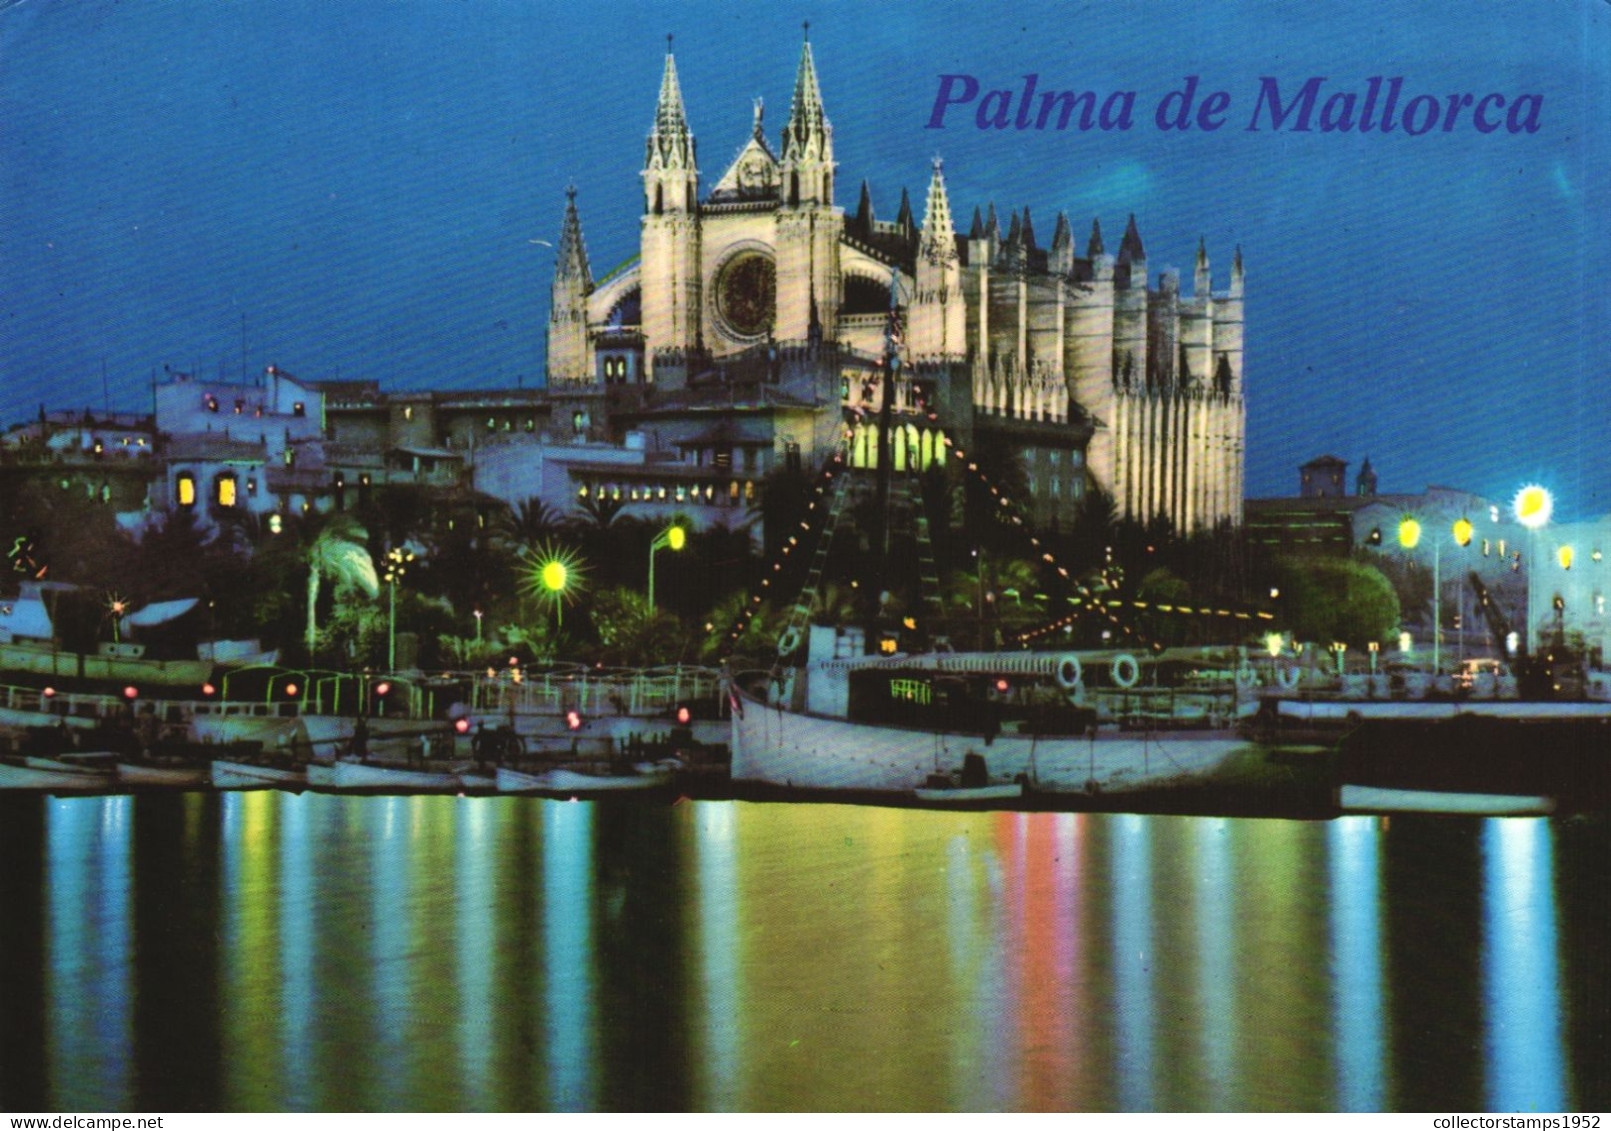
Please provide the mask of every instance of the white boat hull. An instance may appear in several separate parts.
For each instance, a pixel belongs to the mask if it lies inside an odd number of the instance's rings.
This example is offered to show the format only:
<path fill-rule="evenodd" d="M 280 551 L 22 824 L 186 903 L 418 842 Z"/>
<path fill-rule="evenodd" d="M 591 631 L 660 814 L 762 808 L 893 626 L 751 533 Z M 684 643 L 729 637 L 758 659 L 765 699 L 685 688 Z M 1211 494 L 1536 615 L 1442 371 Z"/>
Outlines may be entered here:
<path fill-rule="evenodd" d="M 465 788 L 464 778 L 459 773 L 412 770 L 354 762 L 339 761 L 328 767 L 309 766 L 308 784 L 340 791 L 406 792 L 459 792 Z M 315 769 L 321 771 L 316 780 Z"/>
<path fill-rule="evenodd" d="M 598 775 L 560 768 L 533 774 L 502 768 L 497 772 L 497 786 L 500 792 L 520 792 L 575 795 L 647 790 L 666 785 L 671 781 L 671 769 L 655 766 L 628 774 Z"/>
<path fill-rule="evenodd" d="M 1352 785 L 1345 785 L 1339 788 L 1338 805 L 1341 812 L 1355 814 L 1427 813 L 1492 816 L 1545 816 L 1553 813 L 1557 806 L 1554 798 L 1543 796 L 1499 794 L 1456 793 L 1437 791 L 1392 789 Z"/>
<path fill-rule="evenodd" d="M 165 766 L 143 765 L 119 762 L 116 767 L 119 784 L 134 787 L 198 788 L 208 784 L 208 768 L 197 766 Z"/>
<path fill-rule="evenodd" d="M 926 787 L 931 774 L 955 772 L 969 753 L 983 756 L 991 779 L 1016 779 L 1022 774 L 1034 791 L 1057 793 L 1129 792 L 1169 787 L 1212 776 L 1254 744 L 1229 730 L 1101 731 L 1096 736 L 1032 736 L 1002 733 L 990 741 L 979 735 L 938 733 L 807 715 L 767 705 L 745 696 L 742 711 L 732 714 L 732 781 L 805 789 L 911 793 Z"/>
<path fill-rule="evenodd" d="M 39 766 L 0 763 L 0 790 L 24 790 L 46 792 L 105 792 L 114 784 L 109 775 L 103 773 L 87 772 L 69 767 L 62 769 L 52 769 Z"/>
<path fill-rule="evenodd" d="M 214 760 L 210 768 L 211 785 L 218 790 L 238 790 L 272 788 L 300 789 L 308 784 L 307 775 L 300 771 L 243 763 Z"/>

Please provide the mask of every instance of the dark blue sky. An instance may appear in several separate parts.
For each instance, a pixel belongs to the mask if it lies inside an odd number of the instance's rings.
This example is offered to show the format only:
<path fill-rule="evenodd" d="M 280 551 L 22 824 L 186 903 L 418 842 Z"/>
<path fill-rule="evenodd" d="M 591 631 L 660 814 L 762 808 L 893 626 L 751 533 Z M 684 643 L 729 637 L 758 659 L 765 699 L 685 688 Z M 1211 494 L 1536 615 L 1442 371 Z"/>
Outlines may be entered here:
<path fill-rule="evenodd" d="M 1297 463 L 1323 452 L 1374 462 L 1388 492 L 1442 483 L 1505 498 L 1525 479 L 1551 484 L 1568 516 L 1611 512 L 1611 463 L 1606 458 L 1611 246 L 1611 6 L 1601 0 L 1439 4 L 917 4 L 772 6 L 284 0 L 266 4 L 27 0 L 0 7 L 0 422 L 28 418 L 37 407 L 100 407 L 104 361 L 113 407 L 144 408 L 153 368 L 241 372 L 243 314 L 247 366 L 275 363 L 306 377 L 376 377 L 387 389 L 477 387 L 540 381 L 551 249 L 572 178 L 596 276 L 636 252 L 640 162 L 670 30 L 707 189 L 748 135 L 753 96 L 766 97 L 769 134 L 782 128 L 806 17 L 835 138 L 843 206 L 866 177 L 886 219 L 908 185 L 920 210 L 930 157 L 943 155 L 954 209 L 964 225 L 976 204 L 1032 208 L 1043 242 L 1064 208 L 1081 237 L 1099 216 L 1111 250 L 1134 210 L 1154 269 L 1190 266 L 1202 235 L 1223 288 L 1236 243 L 1247 257 L 1248 493 L 1290 493 Z M 1404 76 L 1404 94 L 1542 95 L 1536 134 L 1478 133 L 1467 110 L 1452 133 L 1246 131 L 1263 76 L 1288 95 L 1310 77 L 1325 76 L 1324 93 L 1364 89 L 1370 76 Z M 1136 123 L 1128 132 L 979 131 L 968 107 L 926 130 L 941 73 L 971 73 L 985 89 L 1018 89 L 1032 71 L 1043 89 L 1136 91 Z M 1222 130 L 1161 133 L 1154 106 L 1189 74 L 1232 97 Z"/>

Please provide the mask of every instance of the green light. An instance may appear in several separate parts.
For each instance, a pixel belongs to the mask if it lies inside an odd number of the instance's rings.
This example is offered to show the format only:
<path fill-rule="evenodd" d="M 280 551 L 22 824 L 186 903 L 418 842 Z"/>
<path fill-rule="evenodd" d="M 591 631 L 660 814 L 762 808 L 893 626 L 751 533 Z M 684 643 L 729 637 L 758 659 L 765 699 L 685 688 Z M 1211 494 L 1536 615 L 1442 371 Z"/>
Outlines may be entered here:
<path fill-rule="evenodd" d="M 558 560 L 550 560 L 542 565 L 539 574 L 542 586 L 550 592 L 559 593 L 565 590 L 570 573 L 564 563 Z"/>

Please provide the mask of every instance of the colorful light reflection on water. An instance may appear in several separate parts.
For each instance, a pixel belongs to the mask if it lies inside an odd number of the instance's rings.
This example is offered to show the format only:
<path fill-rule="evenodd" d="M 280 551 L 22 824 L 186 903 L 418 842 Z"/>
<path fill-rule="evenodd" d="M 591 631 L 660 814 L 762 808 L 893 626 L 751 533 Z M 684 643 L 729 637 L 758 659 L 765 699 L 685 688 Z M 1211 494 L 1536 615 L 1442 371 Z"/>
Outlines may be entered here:
<path fill-rule="evenodd" d="M 1607 821 L 1343 819 L 1326 823 L 1078 814 L 956 814 L 839 806 L 714 803 L 622 807 L 503 798 L 353 798 L 260 794 L 7 801 L 6 988 L 4 1107 L 69 1110 L 202 1109 L 1340 1109 L 1565 1110 L 1606 1106 L 1607 976 L 1603 940 Z"/>

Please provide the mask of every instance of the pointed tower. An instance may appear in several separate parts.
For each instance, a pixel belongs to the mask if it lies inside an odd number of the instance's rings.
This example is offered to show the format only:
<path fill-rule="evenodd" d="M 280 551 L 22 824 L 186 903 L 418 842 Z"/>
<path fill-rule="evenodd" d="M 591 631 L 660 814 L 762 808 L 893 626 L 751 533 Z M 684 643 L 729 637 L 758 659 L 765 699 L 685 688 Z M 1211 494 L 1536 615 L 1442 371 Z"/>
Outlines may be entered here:
<path fill-rule="evenodd" d="M 556 251 L 547 342 L 547 370 L 550 383 L 592 383 L 592 368 L 587 330 L 586 302 L 594 287 L 575 200 L 576 187 L 567 188 L 567 205 Z"/>
<path fill-rule="evenodd" d="M 918 239 L 915 272 L 916 289 L 910 317 L 909 342 L 913 354 L 920 358 L 960 358 L 965 352 L 966 305 L 962 291 L 960 259 L 957 250 L 957 239 L 940 159 L 936 158 L 933 163 L 922 228 Z"/>
<path fill-rule="evenodd" d="M 1059 210 L 1048 260 L 1048 270 L 1052 273 L 1066 278 L 1073 274 L 1075 267 L 1075 252 L 1072 239 L 1072 230 L 1066 213 Z"/>
<path fill-rule="evenodd" d="M 1093 223 L 1086 254 L 1088 258 L 1093 260 L 1105 254 L 1105 249 L 1102 238 L 1099 219 L 1093 219 Z"/>
<path fill-rule="evenodd" d="M 864 179 L 861 184 L 861 189 L 852 229 L 853 233 L 863 239 L 870 239 L 876 219 L 869 183 Z"/>
<path fill-rule="evenodd" d="M 683 352 L 698 347 L 701 308 L 699 186 L 695 141 L 688 124 L 668 35 L 668 50 L 653 124 L 648 137 L 643 171 L 644 205 L 640 241 L 641 306 L 648 376 L 653 381 L 657 354 L 667 351 Z"/>
<path fill-rule="evenodd" d="M 918 231 L 908 191 L 903 186 L 901 198 L 896 219 L 897 230 L 903 241 L 912 246 L 916 247 Z"/>
<path fill-rule="evenodd" d="M 836 341 L 841 294 L 839 243 L 844 224 L 843 212 L 834 207 L 834 163 L 831 125 L 826 116 L 808 37 L 802 44 L 789 120 L 783 131 L 779 191 L 780 206 L 775 214 L 776 298 L 774 337 L 783 342 Z"/>

